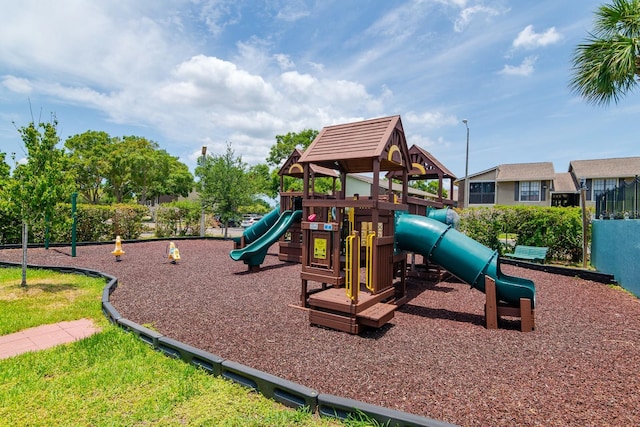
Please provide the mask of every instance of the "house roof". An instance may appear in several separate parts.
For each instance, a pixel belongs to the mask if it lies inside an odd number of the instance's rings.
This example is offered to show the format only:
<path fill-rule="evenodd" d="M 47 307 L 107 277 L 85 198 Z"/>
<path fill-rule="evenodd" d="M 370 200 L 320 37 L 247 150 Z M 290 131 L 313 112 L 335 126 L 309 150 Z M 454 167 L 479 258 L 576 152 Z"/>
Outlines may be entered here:
<path fill-rule="evenodd" d="M 574 160 L 570 162 L 569 171 L 573 173 L 576 178 L 628 178 L 640 175 L 640 157 L 627 157 L 625 158 L 595 159 L 593 160 Z"/>
<path fill-rule="evenodd" d="M 503 164 L 498 166 L 496 182 L 513 181 L 546 180 L 553 180 L 555 177 L 554 167 L 552 162 L 542 162 L 538 163 Z"/>
<path fill-rule="evenodd" d="M 414 196 L 427 197 L 437 199 L 438 197 L 437 195 L 412 187 L 408 187 L 408 193 Z M 373 183 L 373 178 L 365 175 L 357 174 L 348 174 L 347 177 L 372 185 Z M 386 191 L 388 188 L 388 180 L 385 178 L 381 178 L 379 181 L 379 187 Z M 403 188 L 402 184 L 393 181 L 392 186 L 392 190 L 396 192 L 402 192 Z"/>
<path fill-rule="evenodd" d="M 303 178 L 303 168 L 299 161 L 299 160 L 302 155 L 302 151 L 296 147 L 280 169 L 278 173 L 281 176 L 290 176 L 299 178 Z M 336 178 L 340 176 L 335 170 L 323 167 L 315 164 L 310 165 L 311 172 L 317 177 L 331 177 Z"/>
<path fill-rule="evenodd" d="M 554 180 L 553 191 L 557 193 L 577 193 L 578 191 L 576 184 L 573 179 L 572 175 L 567 172 L 562 173 L 556 173 Z"/>
<path fill-rule="evenodd" d="M 476 173 L 470 174 L 468 176 L 470 180 L 471 182 L 475 176 L 476 177 L 486 174 L 490 172 L 494 172 L 496 171 L 498 167 L 496 166 Z M 464 182 L 465 178 L 464 176 L 459 178 L 454 181 L 454 184 L 458 185 L 463 182 Z"/>
<path fill-rule="evenodd" d="M 325 127 L 302 155 L 298 163 L 313 163 L 326 168 L 339 170 L 350 173 L 372 172 L 374 168 L 374 162 L 379 161 L 379 171 L 401 170 L 408 167 L 409 155 L 404 132 L 400 116 L 396 115 L 346 124 Z"/>

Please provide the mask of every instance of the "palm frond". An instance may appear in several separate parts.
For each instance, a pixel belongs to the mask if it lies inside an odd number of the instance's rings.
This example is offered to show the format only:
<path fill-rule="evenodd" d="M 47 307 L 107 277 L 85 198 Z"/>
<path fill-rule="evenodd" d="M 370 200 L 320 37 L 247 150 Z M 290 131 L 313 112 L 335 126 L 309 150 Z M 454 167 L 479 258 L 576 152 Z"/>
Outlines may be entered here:
<path fill-rule="evenodd" d="M 640 73 L 640 0 L 612 0 L 611 4 L 601 6 L 595 13 L 596 17 L 593 33 L 581 44 L 576 47 L 572 61 L 573 76 L 569 84 L 571 91 L 596 105 L 607 106 L 612 101 L 617 104 L 622 96 L 633 90 L 638 83 L 636 78 Z"/>

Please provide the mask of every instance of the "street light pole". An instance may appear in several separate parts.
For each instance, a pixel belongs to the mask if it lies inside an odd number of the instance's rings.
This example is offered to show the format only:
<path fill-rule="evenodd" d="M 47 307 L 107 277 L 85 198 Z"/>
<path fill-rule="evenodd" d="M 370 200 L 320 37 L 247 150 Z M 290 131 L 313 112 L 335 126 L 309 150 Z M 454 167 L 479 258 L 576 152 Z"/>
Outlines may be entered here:
<path fill-rule="evenodd" d="M 201 237 L 205 237 L 205 215 L 204 204 L 202 204 L 202 199 L 201 201 L 201 218 L 200 231 L 200 235 Z M 202 158 L 202 166 L 204 167 L 205 160 L 206 158 L 207 146 L 202 146 L 202 152 L 201 150 Z"/>
<path fill-rule="evenodd" d="M 465 175 L 465 179 L 464 200 L 464 204 L 463 208 L 468 208 L 469 202 L 469 184 L 468 180 L 469 178 L 468 173 L 469 151 L 469 128 L 467 119 L 463 119 L 462 121 L 465 125 L 466 129 L 466 152 Z"/>

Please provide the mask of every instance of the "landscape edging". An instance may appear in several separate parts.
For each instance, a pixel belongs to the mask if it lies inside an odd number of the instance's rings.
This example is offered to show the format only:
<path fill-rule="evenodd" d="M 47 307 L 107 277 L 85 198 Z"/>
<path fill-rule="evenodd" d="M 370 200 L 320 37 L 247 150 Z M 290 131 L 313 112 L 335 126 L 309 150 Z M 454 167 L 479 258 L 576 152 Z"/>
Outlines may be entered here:
<path fill-rule="evenodd" d="M 547 264 L 542 264 L 500 257 L 500 264 L 506 264 L 533 270 L 572 277 L 579 277 L 579 278 L 605 284 L 617 284 L 617 283 L 612 274 L 604 273 L 590 270 L 575 268 L 571 268 Z"/>

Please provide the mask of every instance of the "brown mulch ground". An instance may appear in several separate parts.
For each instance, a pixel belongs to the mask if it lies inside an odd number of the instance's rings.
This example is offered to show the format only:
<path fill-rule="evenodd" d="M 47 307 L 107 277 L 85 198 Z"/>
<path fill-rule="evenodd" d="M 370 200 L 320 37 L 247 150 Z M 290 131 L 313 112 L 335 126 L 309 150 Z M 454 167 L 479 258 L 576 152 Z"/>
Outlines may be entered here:
<path fill-rule="evenodd" d="M 177 266 L 166 261 L 167 242 L 148 242 L 122 245 L 126 253 L 120 262 L 114 262 L 111 245 L 79 246 L 76 258 L 70 257 L 70 248 L 29 249 L 29 262 L 36 264 L 80 266 L 102 271 L 119 277 L 119 286 L 112 296 L 112 302 L 124 317 L 141 324 L 150 324 L 165 335 L 213 353 L 315 389 L 323 393 L 329 393 L 461 425 L 490 426 L 639 426 L 640 418 L 640 300 L 628 294 L 599 283 L 504 265 L 505 273 L 533 279 L 537 286 L 536 331 L 521 334 L 517 320 L 507 321 L 500 330 L 485 330 L 483 314 L 484 294 L 454 281 L 435 284 L 409 279 L 410 300 L 385 327 L 356 336 L 308 325 L 307 312 L 290 306 L 299 304 L 300 265 L 279 263 L 274 245 L 260 273 L 247 273 L 245 264 L 230 260 L 231 241 L 195 240 L 176 242 L 183 260 Z M 18 262 L 22 258 L 20 249 L 0 250 L 0 260 Z"/>

